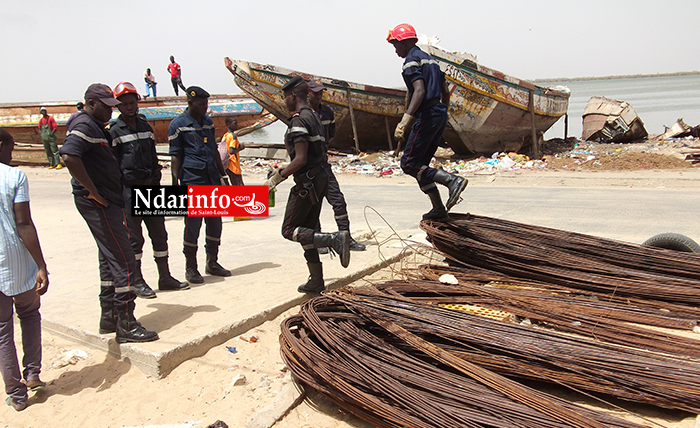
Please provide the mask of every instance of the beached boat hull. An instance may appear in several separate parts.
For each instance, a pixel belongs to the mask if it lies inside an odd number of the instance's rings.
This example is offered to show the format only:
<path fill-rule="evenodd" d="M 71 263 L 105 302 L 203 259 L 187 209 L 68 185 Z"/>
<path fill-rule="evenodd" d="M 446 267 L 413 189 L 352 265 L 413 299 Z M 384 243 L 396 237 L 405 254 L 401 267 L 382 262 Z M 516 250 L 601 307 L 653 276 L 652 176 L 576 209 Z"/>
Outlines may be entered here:
<path fill-rule="evenodd" d="M 583 124 L 582 135 L 583 140 L 607 143 L 620 143 L 636 141 L 647 137 L 648 135 L 643 123 L 631 105 L 627 102 L 600 97 L 591 97 L 583 113 L 582 120 Z"/>
<path fill-rule="evenodd" d="M 45 107 L 50 115 L 56 120 L 58 127 L 56 134 L 58 145 L 62 144 L 65 137 L 67 119 L 76 111 L 75 102 L 62 102 L 58 103 L 42 103 L 0 104 L 0 127 L 6 128 L 13 136 L 16 142 L 30 144 L 43 144 L 37 130 L 37 125 L 41 116 L 39 112 L 40 107 Z M 268 112 L 263 110 L 262 106 L 244 94 L 234 94 L 232 95 L 212 95 L 209 100 L 210 116 L 214 122 L 217 138 L 221 137 L 227 130 L 224 122 L 226 117 L 232 115 L 237 117 L 240 129 L 255 126 L 259 128 L 276 120 L 268 116 Z M 168 140 L 167 128 L 171 120 L 185 110 L 187 102 L 185 97 L 158 97 L 157 100 L 147 99 L 139 102 L 139 112 L 144 114 L 153 128 L 157 144 L 167 144 Z M 113 119 L 117 119 L 119 112 L 114 108 Z"/>
<path fill-rule="evenodd" d="M 299 75 L 307 80 L 316 79 L 321 80 L 327 89 L 322 100 L 335 111 L 336 136 L 330 147 L 337 148 L 359 147 L 361 151 L 388 149 L 390 144 L 390 138 L 403 113 L 405 91 L 360 84 L 309 74 L 271 65 L 263 65 L 246 61 L 232 61 L 226 57 L 225 62 L 226 66 L 233 75 L 235 83 L 245 92 L 282 121 L 288 123 L 289 113 L 285 106 L 281 88 L 291 77 Z M 352 120 L 349 106 L 352 105 L 358 144 L 355 141 Z M 396 146 L 391 140 L 392 147 Z"/>
<path fill-rule="evenodd" d="M 479 154 L 489 154 L 506 151 L 518 151 L 530 145 L 532 133 L 531 99 L 533 100 L 534 108 L 536 134 L 543 134 L 567 112 L 570 94 L 568 88 L 554 88 L 540 87 L 530 82 L 519 79 L 476 63 L 475 58 L 468 54 L 446 51 L 435 46 L 420 45 L 421 49 L 430 54 L 439 62 L 441 69 L 446 75 L 451 96 L 450 101 L 448 125 L 456 132 L 467 151 Z"/>
<path fill-rule="evenodd" d="M 451 94 L 448 125 L 443 136 L 447 144 L 459 155 L 488 155 L 502 151 L 517 151 L 528 145 L 532 135 L 532 126 L 530 98 L 534 99 L 535 126 L 537 135 L 541 135 L 568 111 L 569 89 L 544 88 L 484 67 L 458 53 L 449 53 L 433 46 L 420 46 L 435 57 L 446 74 Z M 232 61 L 226 57 L 225 64 L 234 76 L 237 86 L 286 123 L 288 115 L 280 88 L 293 76 L 321 80 L 327 89 L 323 99 L 336 113 L 336 138 L 331 147 L 339 148 L 358 147 L 363 150 L 394 148 L 393 131 L 403 113 L 406 91 L 359 84 L 310 74 L 271 65 L 263 65 L 246 61 Z M 354 113 L 359 144 L 355 143 L 350 115 L 350 103 Z"/>

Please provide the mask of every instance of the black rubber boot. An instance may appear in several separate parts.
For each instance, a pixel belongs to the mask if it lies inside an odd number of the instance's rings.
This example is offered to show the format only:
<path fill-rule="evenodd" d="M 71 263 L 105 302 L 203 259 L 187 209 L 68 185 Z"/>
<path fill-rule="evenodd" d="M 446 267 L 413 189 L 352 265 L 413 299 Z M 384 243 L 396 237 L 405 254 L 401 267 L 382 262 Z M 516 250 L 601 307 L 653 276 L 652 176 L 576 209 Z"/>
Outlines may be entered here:
<path fill-rule="evenodd" d="M 318 294 L 325 290 L 325 286 L 323 276 L 323 266 L 321 262 L 315 263 L 306 263 L 310 274 L 306 283 L 306 284 L 299 286 L 297 290 L 302 293 L 314 293 Z"/>
<path fill-rule="evenodd" d="M 438 190 L 434 187 L 434 191 L 427 193 L 431 201 L 433 207 L 430 211 L 422 216 L 422 220 L 443 221 L 448 221 L 449 217 L 448 213 L 443 204 Z"/>
<path fill-rule="evenodd" d="M 102 307 L 102 310 L 99 325 L 99 334 L 106 334 L 115 333 L 117 328 L 117 314 L 114 308 L 110 308 Z"/>
<path fill-rule="evenodd" d="M 147 299 L 156 298 L 156 294 L 145 281 L 143 278 L 141 270 L 141 260 L 136 260 L 135 281 L 133 287 L 135 294 L 139 297 Z"/>
<path fill-rule="evenodd" d="M 213 255 L 207 254 L 206 264 L 205 271 L 208 274 L 218 276 L 226 277 L 231 276 L 231 272 L 223 267 L 218 262 L 218 255 Z"/>
<path fill-rule="evenodd" d="M 163 257 L 154 257 L 158 269 L 159 275 L 158 286 L 159 290 L 171 291 L 172 290 L 184 290 L 190 288 L 189 283 L 180 281 L 171 276 L 169 269 L 168 261 L 168 256 Z"/>
<path fill-rule="evenodd" d="M 117 309 L 118 318 L 116 332 L 116 343 L 126 343 L 131 342 L 133 343 L 148 342 L 160 339 L 157 333 L 146 329 L 136 320 L 133 314 L 133 306 L 128 306 L 130 307 Z"/>
<path fill-rule="evenodd" d="M 192 255 L 186 255 L 186 280 L 191 283 L 199 284 L 204 282 L 204 280 L 197 268 L 196 254 Z"/>
<path fill-rule="evenodd" d="M 344 268 L 348 267 L 350 260 L 350 234 L 346 231 L 337 231 L 339 232 L 327 233 L 314 233 L 313 240 L 313 246 L 316 248 L 327 247 L 331 248 L 339 255 L 341 264 Z"/>
<path fill-rule="evenodd" d="M 445 205 L 446 210 L 448 211 L 459 202 L 460 196 L 461 194 L 467 186 L 468 180 L 460 176 L 448 173 L 440 168 L 438 168 L 434 176 L 434 181 L 447 187 L 449 191 L 449 196 L 446 204 Z"/>
<path fill-rule="evenodd" d="M 364 244 L 358 243 L 358 242 L 353 239 L 355 238 L 350 237 L 350 242 L 349 247 L 351 251 L 365 251 L 366 247 Z"/>

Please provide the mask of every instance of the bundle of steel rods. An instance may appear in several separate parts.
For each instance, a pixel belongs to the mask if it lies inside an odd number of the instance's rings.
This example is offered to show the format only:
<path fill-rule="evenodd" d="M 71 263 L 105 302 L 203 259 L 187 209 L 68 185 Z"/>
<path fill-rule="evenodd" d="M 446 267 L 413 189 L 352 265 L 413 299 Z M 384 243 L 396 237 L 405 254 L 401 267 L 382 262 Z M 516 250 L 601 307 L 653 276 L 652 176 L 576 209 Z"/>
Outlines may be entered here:
<path fill-rule="evenodd" d="M 657 354 L 641 349 L 649 349 L 648 341 L 640 341 L 636 349 L 606 344 L 576 336 L 566 335 L 554 331 L 504 323 L 492 333 L 481 332 L 471 337 L 470 328 L 486 328 L 490 321 L 472 320 L 466 330 L 457 337 L 441 336 L 441 341 L 447 337 L 459 342 L 461 345 L 446 345 L 446 348 L 466 359 L 504 375 L 552 382 L 583 390 L 605 393 L 628 400 L 643 402 L 664 407 L 696 412 L 700 410 L 700 362 Z M 410 297 L 411 301 L 428 301 L 436 303 L 441 301 L 475 303 L 469 296 L 473 286 L 448 285 L 427 281 L 392 281 L 380 285 L 379 290 Z M 612 334 L 625 336 L 624 326 L 611 322 L 614 327 Z M 550 304 L 550 313 L 563 312 L 562 307 Z M 534 347 L 527 352 L 518 352 L 519 347 L 530 344 Z M 498 307 L 489 301 L 479 301 L 490 307 Z M 500 292 L 482 287 L 487 295 L 491 291 Z M 517 306 L 507 306 L 502 309 L 517 309 Z M 684 346 L 682 338 L 678 343 L 679 347 Z M 467 343 L 474 348 L 462 347 Z M 559 325 L 556 321 L 548 325 Z"/>
<path fill-rule="evenodd" d="M 602 344 L 560 333 L 480 317 L 414 301 L 389 290 L 383 292 L 372 288 L 365 290 L 335 292 L 304 303 L 300 314 L 284 321 L 280 338 L 284 361 L 300 380 L 327 395 L 341 407 L 378 426 L 445 427 L 624 427 L 638 425 L 578 406 L 526 386 L 497 373 L 544 380 L 596 392 L 603 392 L 638 401 L 697 411 L 700 407 L 700 366 L 637 350 Z"/>
<path fill-rule="evenodd" d="M 386 283 L 378 287 L 382 289 L 389 288 L 416 301 L 436 303 L 471 304 L 507 312 L 515 315 L 609 343 L 651 350 L 677 356 L 700 358 L 700 340 L 646 328 L 642 325 L 660 326 L 670 328 L 692 328 L 696 320 L 660 311 L 655 312 L 639 310 L 633 307 L 602 301 L 592 301 L 584 296 L 568 296 L 548 294 L 538 291 L 525 289 L 485 287 L 474 283 L 463 282 L 458 285 L 447 285 L 429 281 L 414 281 L 406 282 L 400 281 Z M 439 273 L 441 268 L 435 268 Z"/>
<path fill-rule="evenodd" d="M 420 222 L 434 246 L 448 257 L 453 265 L 461 265 L 504 274 L 511 277 L 537 281 L 596 292 L 647 299 L 694 307 L 700 305 L 700 255 L 648 247 L 576 233 L 468 214 L 451 214 L 449 222 Z"/>

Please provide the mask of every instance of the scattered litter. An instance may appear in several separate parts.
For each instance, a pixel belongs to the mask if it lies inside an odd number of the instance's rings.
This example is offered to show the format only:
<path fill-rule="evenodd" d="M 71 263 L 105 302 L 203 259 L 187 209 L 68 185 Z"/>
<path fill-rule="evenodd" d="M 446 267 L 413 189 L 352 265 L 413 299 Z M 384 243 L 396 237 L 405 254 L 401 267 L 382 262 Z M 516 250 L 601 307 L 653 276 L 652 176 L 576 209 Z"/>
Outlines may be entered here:
<path fill-rule="evenodd" d="M 86 352 L 82 350 L 77 349 L 73 349 L 65 352 L 59 356 L 57 360 L 52 364 L 53 368 L 59 368 L 64 367 L 70 365 L 75 365 L 78 361 L 86 359 L 88 356 Z"/>
<path fill-rule="evenodd" d="M 443 283 L 448 284 L 458 285 L 458 281 L 454 275 L 450 274 L 445 274 L 439 277 L 439 282 Z"/>
<path fill-rule="evenodd" d="M 232 379 L 231 386 L 241 386 L 246 384 L 247 383 L 247 379 L 245 375 L 241 374 L 238 374 Z"/>
<path fill-rule="evenodd" d="M 236 353 L 237 351 L 235 347 L 232 347 L 226 346 L 227 350 L 232 353 Z"/>

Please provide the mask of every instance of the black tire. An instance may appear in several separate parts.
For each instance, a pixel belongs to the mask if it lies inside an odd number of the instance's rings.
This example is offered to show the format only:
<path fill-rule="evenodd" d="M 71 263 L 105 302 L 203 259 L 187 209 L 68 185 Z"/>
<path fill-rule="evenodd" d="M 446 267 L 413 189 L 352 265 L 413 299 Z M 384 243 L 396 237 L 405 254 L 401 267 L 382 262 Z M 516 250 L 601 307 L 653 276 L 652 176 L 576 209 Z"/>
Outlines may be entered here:
<path fill-rule="evenodd" d="M 663 233 L 654 236 L 646 240 L 642 245 L 647 246 L 667 249 L 684 252 L 700 253 L 700 245 L 693 240 L 683 235 L 675 233 Z"/>

